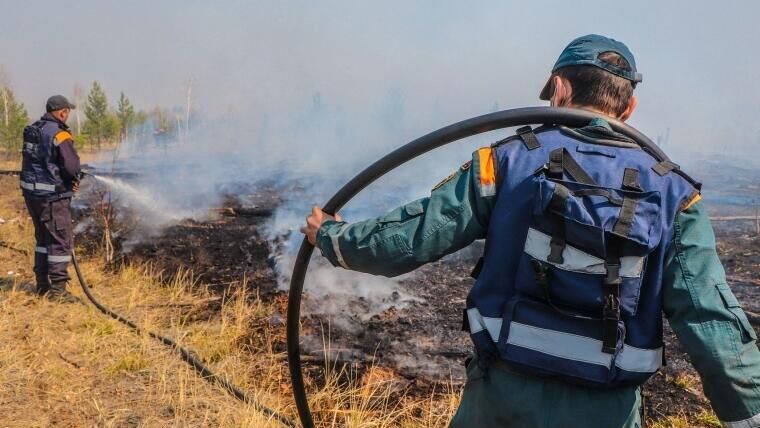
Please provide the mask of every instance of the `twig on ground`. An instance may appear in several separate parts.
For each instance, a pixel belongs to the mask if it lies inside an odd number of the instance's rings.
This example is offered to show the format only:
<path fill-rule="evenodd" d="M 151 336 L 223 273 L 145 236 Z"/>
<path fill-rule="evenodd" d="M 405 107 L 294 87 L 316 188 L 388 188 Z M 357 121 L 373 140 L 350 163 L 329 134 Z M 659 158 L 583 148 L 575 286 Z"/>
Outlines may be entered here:
<path fill-rule="evenodd" d="M 166 303 L 162 303 L 144 304 L 136 305 L 139 307 L 146 307 L 150 308 L 159 307 L 189 307 L 198 306 L 218 301 L 220 301 L 222 297 L 211 297 L 209 298 L 199 299 L 194 301 L 188 302 Z"/>
<path fill-rule="evenodd" d="M 63 361 L 69 364 L 75 368 L 78 369 L 82 368 L 81 367 L 81 365 L 74 361 L 69 359 L 59 352 L 58 355 Z"/>
<path fill-rule="evenodd" d="M 17 248 L 9 244 L 4 241 L 0 240 L 0 247 L 2 247 L 27 255 L 29 254 L 27 250 Z"/>

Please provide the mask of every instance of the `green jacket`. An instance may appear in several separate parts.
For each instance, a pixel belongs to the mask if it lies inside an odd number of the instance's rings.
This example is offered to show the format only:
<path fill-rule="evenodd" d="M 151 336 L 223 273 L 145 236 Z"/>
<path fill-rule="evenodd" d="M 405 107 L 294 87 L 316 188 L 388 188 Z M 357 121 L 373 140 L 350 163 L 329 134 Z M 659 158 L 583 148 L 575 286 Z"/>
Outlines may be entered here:
<path fill-rule="evenodd" d="M 724 426 L 731 428 L 760 427 L 760 353 L 755 343 L 755 333 L 728 285 L 715 248 L 715 236 L 703 203 L 697 202 L 677 215 L 675 230 L 667 257 L 663 281 L 665 314 L 702 380 L 705 393 Z M 495 198 L 481 197 L 478 186 L 479 157 L 476 151 L 473 160 L 433 189 L 430 196 L 407 204 L 377 218 L 353 223 L 330 221 L 324 223 L 317 234 L 317 246 L 333 265 L 357 271 L 390 277 L 402 274 L 463 248 L 475 240 L 485 238 Z M 572 420 L 580 415 L 596 415 L 592 426 L 637 426 L 639 420 L 633 416 L 640 402 L 637 388 L 620 388 L 599 394 L 596 390 L 510 373 L 499 373 L 502 385 L 512 383 L 510 390 L 522 392 L 519 398 L 498 393 L 499 401 L 476 400 L 469 367 L 468 381 L 459 412 L 452 425 L 471 426 L 474 420 L 481 426 L 558 426 L 557 421 Z M 461 413 L 471 413 L 478 417 L 492 415 L 491 419 L 473 419 Z M 526 391 L 535 391 L 535 397 L 526 401 Z M 548 421 L 546 409 L 553 409 Z M 466 405 L 475 406 L 477 411 L 472 411 Z"/>

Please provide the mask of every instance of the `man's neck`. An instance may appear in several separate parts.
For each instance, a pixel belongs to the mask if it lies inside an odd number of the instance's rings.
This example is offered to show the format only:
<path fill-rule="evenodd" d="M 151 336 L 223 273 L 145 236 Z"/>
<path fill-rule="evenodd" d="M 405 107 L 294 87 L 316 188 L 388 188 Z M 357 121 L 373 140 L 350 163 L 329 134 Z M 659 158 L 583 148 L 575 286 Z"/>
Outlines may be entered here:
<path fill-rule="evenodd" d="M 46 115 L 47 116 L 50 118 L 51 118 L 60 124 L 65 127 L 67 127 L 66 123 L 57 115 L 53 112 L 47 112 Z"/>
<path fill-rule="evenodd" d="M 600 115 L 601 118 L 606 119 L 612 119 L 616 120 L 619 119 L 610 114 L 590 106 L 576 105 L 571 104 L 566 107 L 581 109 L 589 111 Z"/>

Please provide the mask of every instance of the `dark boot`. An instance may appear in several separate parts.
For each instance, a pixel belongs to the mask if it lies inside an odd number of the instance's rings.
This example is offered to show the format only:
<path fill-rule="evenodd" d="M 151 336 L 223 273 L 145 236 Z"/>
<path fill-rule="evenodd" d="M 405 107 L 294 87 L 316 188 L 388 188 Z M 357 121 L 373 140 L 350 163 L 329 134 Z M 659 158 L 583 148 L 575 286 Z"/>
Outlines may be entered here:
<path fill-rule="evenodd" d="M 43 296 L 47 294 L 51 287 L 50 284 L 41 284 L 38 282 L 36 286 L 36 292 L 39 296 Z"/>
<path fill-rule="evenodd" d="M 45 295 L 49 300 L 61 303 L 76 303 L 81 302 L 81 300 L 66 290 L 66 284 L 65 280 L 60 282 L 53 282 Z"/>

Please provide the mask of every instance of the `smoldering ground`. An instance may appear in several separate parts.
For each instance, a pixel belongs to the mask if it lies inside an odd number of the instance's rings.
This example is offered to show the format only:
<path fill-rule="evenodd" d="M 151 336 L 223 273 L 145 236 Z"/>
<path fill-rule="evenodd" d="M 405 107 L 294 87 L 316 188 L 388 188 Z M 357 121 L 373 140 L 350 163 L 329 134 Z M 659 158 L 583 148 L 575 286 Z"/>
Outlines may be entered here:
<path fill-rule="evenodd" d="M 397 115 L 396 124 L 404 123 L 403 102 L 393 90 L 381 107 L 382 112 L 358 111 L 347 114 L 341 106 L 333 107 L 320 95 L 314 95 L 302 112 L 291 117 L 269 118 L 268 123 L 250 127 L 243 122 L 200 123 L 190 132 L 166 145 L 157 146 L 134 138 L 124 143 L 117 154 L 108 153 L 94 166 L 103 173 L 128 171 L 136 177 L 128 181 L 108 179 L 114 202 L 145 221 L 135 224 L 124 238 L 122 249 L 128 251 L 141 241 L 158 237 L 163 229 L 185 218 L 205 220 L 228 198 L 235 198 L 244 206 L 254 207 L 258 204 L 257 195 L 264 192 L 277 195 L 272 216 L 258 232 L 269 240 L 280 289 L 287 289 L 295 254 L 303 236 L 298 231 L 312 205 L 322 203 L 347 180 L 381 155 L 405 142 L 407 130 L 371 118 Z M 362 328 L 361 323 L 390 308 L 402 309 L 411 303 L 421 301 L 414 291 L 400 285 L 400 279 L 390 279 L 346 271 L 331 266 L 319 256 L 315 256 L 308 278 L 305 313 L 327 317 L 334 327 L 355 333 Z M 348 221 L 375 216 L 397 205 L 428 194 L 431 187 L 443 177 L 469 159 L 472 149 L 496 137 L 492 135 L 466 141 L 405 166 L 369 188 L 341 212 Z"/>
<path fill-rule="evenodd" d="M 130 230 L 123 229 L 124 251 L 155 237 L 185 218 L 202 221 L 232 195 L 250 207 L 263 190 L 277 194 L 275 213 L 259 233 L 271 242 L 280 287 L 286 286 L 294 252 L 301 239 L 298 229 L 312 205 L 323 203 L 346 180 L 394 147 L 446 124 L 497 109 L 533 105 L 559 51 L 571 38 L 594 31 L 624 40 L 636 54 L 646 79 L 637 91 L 641 101 L 632 123 L 661 142 L 676 160 L 687 159 L 702 151 L 727 151 L 734 162 L 757 143 L 756 100 L 760 87 L 749 70 L 756 69 L 758 58 L 725 49 L 756 38 L 757 27 L 746 9 L 693 1 L 688 8 L 646 1 L 636 8 L 618 9 L 601 0 L 580 9 L 573 5 L 492 2 L 479 5 L 427 2 L 401 2 L 378 5 L 337 3 L 287 4 L 238 3 L 230 6 L 180 2 L 80 3 L 52 16 L 22 2 L 4 6 L 11 19 L 0 45 L 9 59 L 8 70 L 31 111 L 50 93 L 63 91 L 82 81 L 100 80 L 113 99 L 123 89 L 138 106 L 165 105 L 181 121 L 187 106 L 192 119 L 168 142 L 130 138 L 115 158 L 108 152 L 96 167 L 140 173 L 138 177 L 111 188 L 113 201 L 137 214 Z M 391 307 L 414 307 L 427 299 L 422 291 L 403 287 L 403 282 L 338 271 L 316 256 L 306 287 L 313 299 L 306 308 L 323 312 L 348 331 Z M 492 134 L 438 151 L 396 171 L 365 191 L 341 212 L 348 221 L 375 216 L 396 205 L 426 195 L 432 186 L 468 159 L 473 148 L 500 138 Z M 23 28 L 28 21 L 52 29 L 65 18 L 72 47 L 65 57 L 59 48 Z M 705 55 L 704 51 L 719 51 L 744 61 L 742 67 L 727 68 L 724 59 Z M 708 35 L 702 29 L 718 27 L 723 31 Z M 50 74 L 48 64 L 55 63 L 60 71 Z M 447 305 L 462 305 L 452 297 Z"/>

